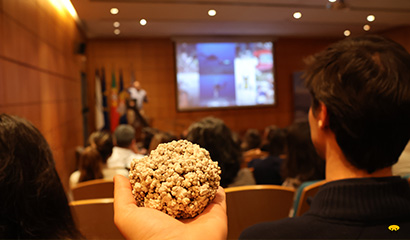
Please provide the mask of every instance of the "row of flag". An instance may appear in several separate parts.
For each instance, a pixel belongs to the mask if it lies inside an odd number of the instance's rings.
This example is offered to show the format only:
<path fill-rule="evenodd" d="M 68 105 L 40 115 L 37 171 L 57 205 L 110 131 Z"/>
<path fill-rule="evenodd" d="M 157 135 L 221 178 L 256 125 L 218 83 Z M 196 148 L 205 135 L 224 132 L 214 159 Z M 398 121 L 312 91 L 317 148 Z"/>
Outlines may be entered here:
<path fill-rule="evenodd" d="M 100 70 L 96 68 L 95 75 L 95 126 L 97 130 L 110 130 L 112 133 L 118 125 L 123 123 L 127 123 L 126 116 L 126 101 L 128 94 L 127 90 L 124 87 L 123 75 L 120 69 L 119 76 L 119 88 L 117 87 L 117 83 L 116 78 L 114 70 L 111 75 L 111 88 L 107 90 L 107 86 L 105 76 L 105 69 L 103 68 Z M 131 76 L 131 82 L 135 81 L 135 77 Z"/>

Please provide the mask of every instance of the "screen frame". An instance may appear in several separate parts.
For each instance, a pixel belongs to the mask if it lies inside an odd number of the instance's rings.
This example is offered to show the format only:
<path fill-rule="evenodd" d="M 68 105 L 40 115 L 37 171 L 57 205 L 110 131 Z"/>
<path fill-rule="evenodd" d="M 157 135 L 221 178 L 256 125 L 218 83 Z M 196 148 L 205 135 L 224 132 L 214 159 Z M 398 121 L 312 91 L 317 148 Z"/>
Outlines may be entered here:
<path fill-rule="evenodd" d="M 217 111 L 233 109 L 251 109 L 260 108 L 273 107 L 277 106 L 277 97 L 276 86 L 277 82 L 276 75 L 276 55 L 275 51 L 276 49 L 275 44 L 278 38 L 270 36 L 239 36 L 217 37 L 211 37 L 207 36 L 203 37 L 194 36 L 196 37 L 175 37 L 171 39 L 173 43 L 173 51 L 174 67 L 175 75 L 174 73 L 175 93 L 175 107 L 177 112 L 213 111 Z M 242 43 L 267 42 L 272 42 L 272 50 L 271 48 L 273 63 L 272 69 L 273 83 L 273 103 L 265 104 L 246 105 L 240 106 L 237 105 L 233 106 L 209 107 L 205 107 L 179 108 L 179 101 L 178 74 L 177 51 L 177 44 L 180 43 L 235 43 L 238 42 Z"/>

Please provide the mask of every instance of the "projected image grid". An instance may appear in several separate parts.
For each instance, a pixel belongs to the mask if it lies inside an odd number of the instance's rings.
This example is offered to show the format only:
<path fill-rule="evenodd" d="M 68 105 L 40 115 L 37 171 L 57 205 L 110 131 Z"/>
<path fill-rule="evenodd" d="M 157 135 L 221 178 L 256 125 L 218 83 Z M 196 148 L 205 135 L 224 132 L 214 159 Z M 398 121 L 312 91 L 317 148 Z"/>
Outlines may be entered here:
<path fill-rule="evenodd" d="M 273 84 L 274 80 L 272 71 L 273 67 L 272 42 L 254 42 L 252 43 L 183 43 L 177 45 L 177 71 L 178 97 L 178 110 L 214 107 L 249 106 L 268 104 L 274 104 L 274 97 Z"/>

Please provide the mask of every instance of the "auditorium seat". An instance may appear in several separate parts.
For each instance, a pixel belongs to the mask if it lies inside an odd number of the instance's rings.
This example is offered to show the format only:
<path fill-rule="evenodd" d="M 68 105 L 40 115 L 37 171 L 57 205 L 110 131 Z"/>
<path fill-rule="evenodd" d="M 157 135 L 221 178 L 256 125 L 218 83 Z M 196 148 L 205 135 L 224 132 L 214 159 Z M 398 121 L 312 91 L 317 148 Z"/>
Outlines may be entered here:
<path fill-rule="evenodd" d="M 293 202 L 294 189 L 277 185 L 252 185 L 250 186 L 231 187 L 225 189 L 227 204 L 228 228 L 228 239 L 237 239 L 242 231 L 246 228 L 257 223 L 267 221 L 272 221 L 288 217 L 289 212 Z"/>
<path fill-rule="evenodd" d="M 97 198 L 113 198 L 114 184 L 112 180 L 100 179 L 95 179 L 97 180 L 92 180 L 79 183 L 75 186 L 71 188 L 72 198 L 74 200 L 94 199 Z"/>
<path fill-rule="evenodd" d="M 311 199 L 315 196 L 319 189 L 326 181 L 324 180 L 315 180 L 313 181 L 309 181 L 302 183 L 296 192 L 296 195 L 294 203 L 294 215 L 292 216 L 300 216 L 310 209 L 310 204 L 309 199 Z"/>
<path fill-rule="evenodd" d="M 76 224 L 79 229 L 86 239 L 124 239 L 120 232 L 116 227 L 114 223 L 113 198 L 102 198 L 100 199 L 91 199 L 74 201 L 70 202 L 70 207 Z"/>

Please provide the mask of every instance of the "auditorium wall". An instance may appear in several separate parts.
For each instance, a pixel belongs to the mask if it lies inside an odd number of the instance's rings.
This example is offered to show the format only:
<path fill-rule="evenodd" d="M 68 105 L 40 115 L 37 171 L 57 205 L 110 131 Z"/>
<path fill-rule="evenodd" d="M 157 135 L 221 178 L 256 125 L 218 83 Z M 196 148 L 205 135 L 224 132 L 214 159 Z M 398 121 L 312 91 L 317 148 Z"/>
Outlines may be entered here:
<path fill-rule="evenodd" d="M 205 116 L 214 116 L 222 119 L 235 131 L 242 133 L 249 128 L 263 129 L 269 125 L 274 124 L 284 127 L 292 123 L 293 119 L 293 107 L 292 74 L 303 69 L 303 58 L 323 49 L 337 39 L 301 38 L 279 38 L 275 43 L 275 51 L 276 105 L 272 107 L 264 107 L 184 112 L 177 112 L 176 107 L 176 94 L 175 67 L 173 43 L 170 39 L 127 39 L 126 40 L 104 39 L 89 40 L 87 44 L 86 57 L 87 55 L 88 101 L 91 107 L 95 102 L 94 84 L 95 70 L 104 68 L 107 90 L 110 86 L 113 71 L 118 82 L 120 68 L 123 73 L 124 87 L 130 86 L 132 71 L 136 79 L 140 81 L 143 88 L 147 91 L 149 102 L 144 105 L 144 109 L 153 127 L 178 134 L 182 133 L 191 123 Z M 95 110 L 91 108 L 89 121 L 90 129 L 94 129 L 94 117 Z M 109 99 L 109 92 L 105 93 Z"/>
<path fill-rule="evenodd" d="M 55 5 L 46 0 L 0 0 L 0 113 L 6 113 L 19 116 L 30 120 L 42 133 L 50 145 L 54 155 L 57 170 L 65 187 L 67 188 L 69 175 L 75 168 L 75 147 L 83 144 L 83 133 L 81 109 L 81 83 L 80 72 L 83 64 L 81 56 L 75 53 L 76 45 L 84 40 L 74 20 L 61 6 Z"/>

